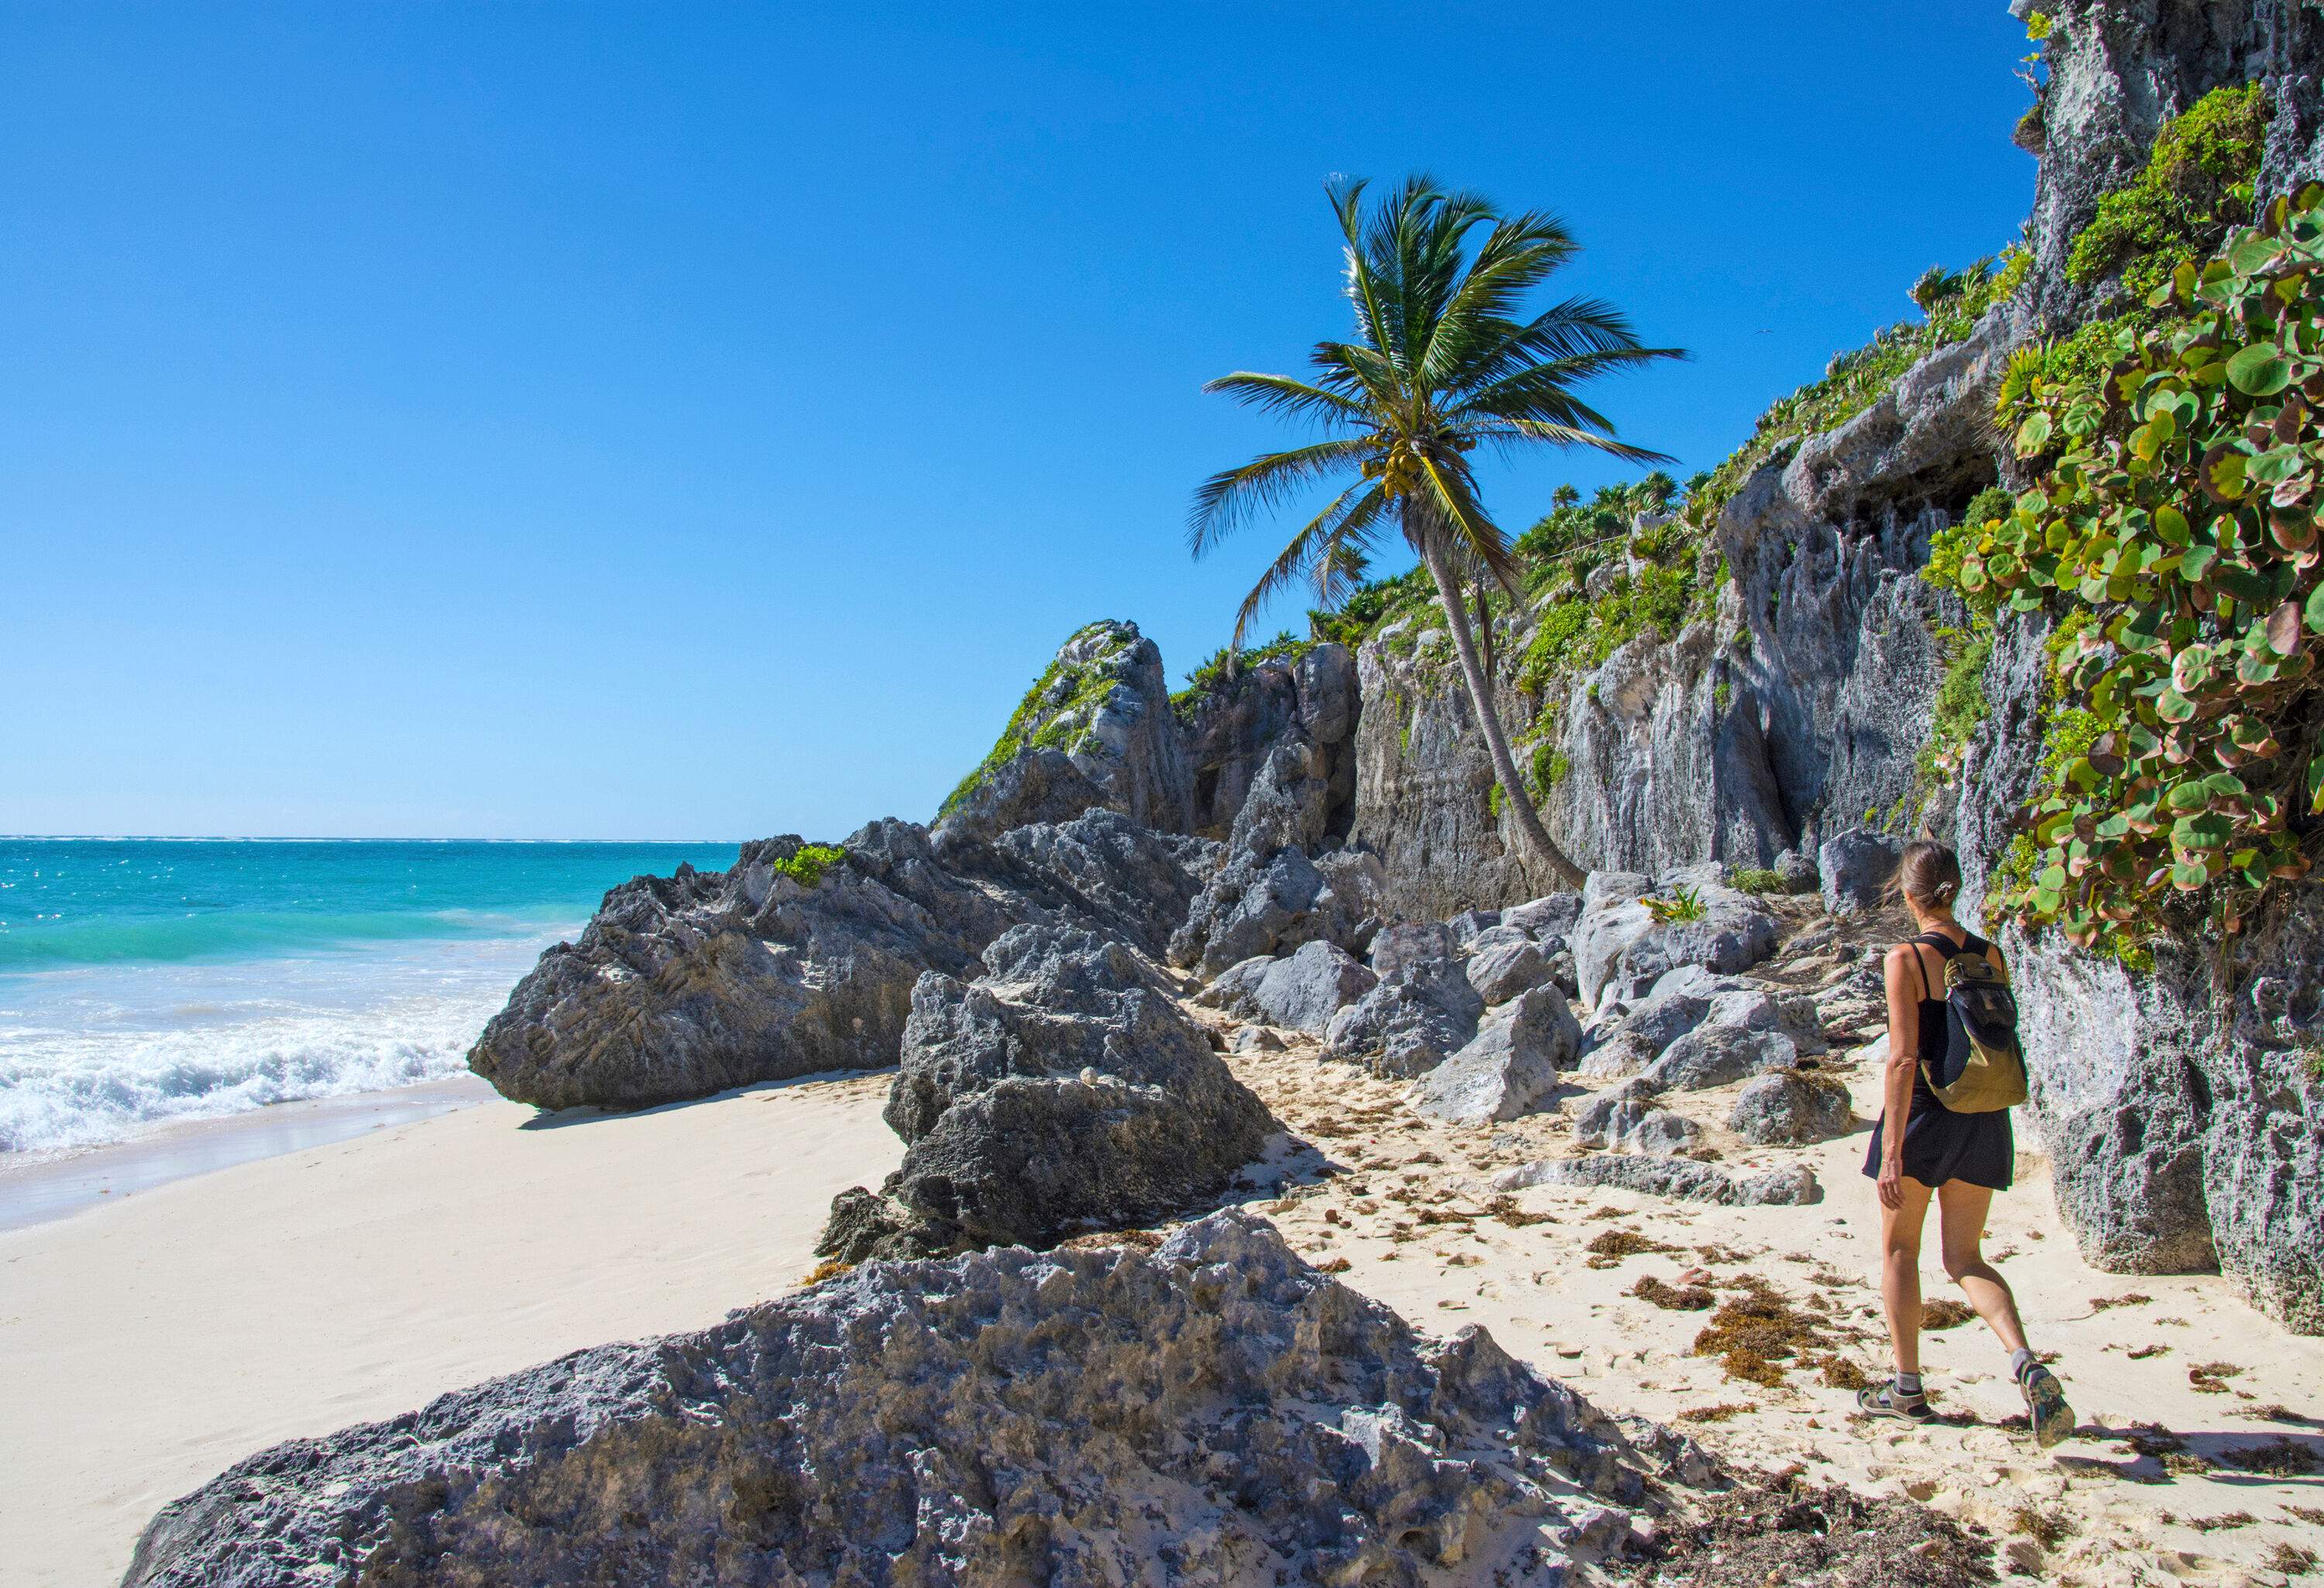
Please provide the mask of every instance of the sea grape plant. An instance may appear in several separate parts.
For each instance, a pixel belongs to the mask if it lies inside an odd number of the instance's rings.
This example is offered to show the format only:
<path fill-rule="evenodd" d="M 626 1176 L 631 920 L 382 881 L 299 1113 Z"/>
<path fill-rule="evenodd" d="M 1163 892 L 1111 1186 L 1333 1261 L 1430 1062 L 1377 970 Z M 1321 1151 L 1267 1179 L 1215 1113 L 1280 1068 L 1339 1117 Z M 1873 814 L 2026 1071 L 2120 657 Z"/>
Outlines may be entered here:
<path fill-rule="evenodd" d="M 2149 298 L 2155 323 L 2118 333 L 2114 364 L 2095 382 L 2038 383 L 2014 445 L 2036 477 L 2006 513 L 1961 531 L 1948 549 L 1948 577 L 1979 613 L 2050 611 L 2060 619 L 2057 666 L 2075 721 L 2047 762 L 2055 780 L 2019 817 L 2034 848 L 2033 863 L 1993 901 L 2025 926 L 2057 925 L 2077 944 L 2126 948 L 2199 911 L 2216 934 L 2236 933 L 2278 883 L 2305 875 L 2324 796 L 2315 645 L 2324 632 L 2324 549 L 2316 523 L 2324 471 L 2324 189 L 2311 184 L 2292 199 L 2279 198 L 2206 263 L 2183 263 Z"/>

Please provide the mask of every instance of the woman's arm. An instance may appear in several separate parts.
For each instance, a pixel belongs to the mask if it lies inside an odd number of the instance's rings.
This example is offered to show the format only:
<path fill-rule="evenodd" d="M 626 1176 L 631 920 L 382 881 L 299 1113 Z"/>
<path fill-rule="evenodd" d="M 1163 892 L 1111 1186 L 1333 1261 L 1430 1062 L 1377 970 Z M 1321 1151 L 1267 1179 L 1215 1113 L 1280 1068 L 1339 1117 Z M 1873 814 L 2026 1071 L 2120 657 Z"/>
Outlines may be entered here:
<path fill-rule="evenodd" d="M 1918 1059 L 1919 950 L 1911 945 L 1898 945 L 1885 958 L 1885 977 L 1888 1012 L 1889 1053 L 1884 1072 L 1884 1114 L 1881 1165 L 1876 1183 L 1882 1205 L 1894 1210 L 1903 1205 L 1902 1153 Z"/>

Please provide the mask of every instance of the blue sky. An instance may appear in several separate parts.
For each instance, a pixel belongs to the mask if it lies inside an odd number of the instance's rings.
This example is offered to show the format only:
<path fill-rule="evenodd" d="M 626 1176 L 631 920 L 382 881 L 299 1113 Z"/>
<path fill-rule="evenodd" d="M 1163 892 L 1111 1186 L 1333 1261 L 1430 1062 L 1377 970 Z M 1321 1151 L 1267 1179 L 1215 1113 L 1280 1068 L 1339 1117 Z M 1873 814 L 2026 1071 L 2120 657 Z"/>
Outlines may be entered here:
<path fill-rule="evenodd" d="M 1194 566 L 1182 533 L 1191 486 L 1286 434 L 1198 388 L 1230 368 L 1295 368 L 1312 342 L 1345 330 L 1325 178 L 1426 170 L 1514 207 L 1560 211 L 1586 248 L 1558 285 L 1614 298 L 1648 338 L 1694 356 L 1598 389 L 1625 436 L 1708 467 L 1739 442 L 1764 405 L 1908 309 L 1913 277 L 2006 245 L 2029 207 L 2034 163 L 2009 144 L 2023 35 L 2001 5 L 1855 2 L 1845 5 L 688 6 L 553 5 L 0 5 L 0 832 L 735 838 L 787 830 L 835 837 L 874 815 L 928 816 L 1065 633 L 1092 616 L 1135 617 L 1177 677 L 1224 641 L 1236 601 L 1272 549 L 1265 528 Z M 1491 504 L 1515 528 L 1538 515 L 1554 484 L 1624 477 L 1591 458 L 1552 457 L 1487 476 Z"/>

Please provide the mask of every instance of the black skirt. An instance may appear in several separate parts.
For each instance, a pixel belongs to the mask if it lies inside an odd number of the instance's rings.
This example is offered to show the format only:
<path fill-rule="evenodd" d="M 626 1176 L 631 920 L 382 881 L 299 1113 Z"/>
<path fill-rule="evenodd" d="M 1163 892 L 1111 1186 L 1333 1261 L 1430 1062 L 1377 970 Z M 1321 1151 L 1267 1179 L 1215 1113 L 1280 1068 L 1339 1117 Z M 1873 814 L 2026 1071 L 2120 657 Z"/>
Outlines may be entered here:
<path fill-rule="evenodd" d="M 2009 1109 L 1973 1113 L 1956 1113 L 1945 1107 L 1928 1087 L 1925 1074 L 1917 1070 L 1901 1155 L 1904 1175 L 1934 1189 L 1953 1179 L 1998 1191 L 2009 1189 L 2014 1180 L 2014 1138 Z M 1884 1117 L 1872 1134 L 1863 1173 L 1877 1179 L 1879 1175 L 1886 1121 Z"/>

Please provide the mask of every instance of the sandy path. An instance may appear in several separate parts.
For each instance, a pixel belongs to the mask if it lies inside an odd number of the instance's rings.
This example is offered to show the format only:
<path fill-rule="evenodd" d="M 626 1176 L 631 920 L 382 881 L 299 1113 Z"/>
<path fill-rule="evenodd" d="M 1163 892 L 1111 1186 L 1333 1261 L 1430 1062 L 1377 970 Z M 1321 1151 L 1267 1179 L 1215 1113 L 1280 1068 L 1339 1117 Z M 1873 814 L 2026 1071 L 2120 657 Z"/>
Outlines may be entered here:
<path fill-rule="evenodd" d="M 1703 1271 L 1717 1301 L 1743 1295 L 1736 1280 L 1753 1275 L 1826 1323 L 1839 1357 L 1873 1374 L 1888 1360 L 1877 1293 L 1877 1202 L 1860 1171 L 1878 1084 L 1877 1062 L 1836 1058 L 1864 1122 L 1851 1136 L 1805 1149 L 1749 1148 L 1721 1129 L 1737 1087 L 1661 1098 L 1709 1127 L 1723 1168 L 1744 1172 L 1805 1158 L 1826 1192 L 1814 1206 L 1734 1209 L 1609 1190 L 1540 1186 L 1496 1200 L 1489 1177 L 1501 1168 L 1571 1150 L 1557 1113 L 1473 1129 L 1425 1125 L 1402 1105 L 1403 1089 L 1315 1059 L 1311 1043 L 1295 1039 L 1291 1052 L 1229 1058 L 1280 1117 L 1347 1171 L 1294 1198 L 1260 1204 L 1303 1253 L 1433 1331 L 1478 1324 L 1540 1371 L 1567 1378 L 1602 1407 L 1674 1423 L 1723 1454 L 1769 1470 L 1800 1463 L 1809 1479 L 1910 1494 L 1993 1532 L 2025 1574 L 2060 1584 L 2282 1583 L 2278 1546 L 2324 1553 L 2324 1339 L 2293 1336 L 2250 1307 L 2218 1277 L 2127 1278 L 2092 1270 L 2060 1223 L 2042 1159 L 2023 1157 L 2016 1189 L 1997 1200 L 1987 1248 L 2014 1286 L 2035 1349 L 2055 1353 L 2083 1434 L 2046 1456 L 1999 1423 L 2024 1413 L 2002 1351 L 1978 1320 L 1924 1334 L 1923 1371 L 1949 1425 L 1918 1429 L 1858 1417 L 1851 1391 L 1824 1385 L 1819 1370 L 1787 1368 L 1778 1388 L 1740 1380 L 1692 1349 L 1711 1312 L 1669 1309 L 1628 1294 L 1647 1275 L 1675 1288 L 1690 1269 Z M 1626 1230 L 1672 1250 L 1591 1261 L 1590 1242 Z M 1933 1219 L 1924 1251 L 1924 1298 L 1959 1298 L 1937 1265 Z M 2116 1436 L 2143 1422 L 2172 1431 L 2144 1455 Z M 2199 1390 L 2190 1368 L 2226 1367 Z M 2248 1472 L 2238 1460 L 2292 1470 Z"/>
<path fill-rule="evenodd" d="M 602 1342 L 708 1325 L 734 1307 L 795 1287 L 836 1190 L 883 1177 L 902 1150 L 878 1116 L 890 1077 L 881 1075 L 760 1089 L 683 1107 L 530 1129 L 533 1110 L 503 1102 L 180 1182 L 60 1222 L 0 1233 L 0 1576 L 6 1588 L 89 1588 L 118 1579 L 141 1528 L 161 1505 L 266 1445 L 404 1412 L 447 1390 Z"/>

